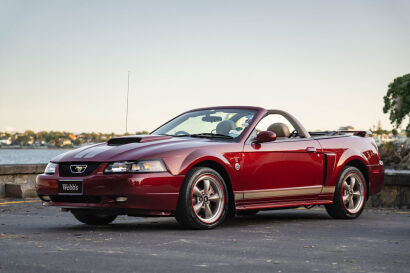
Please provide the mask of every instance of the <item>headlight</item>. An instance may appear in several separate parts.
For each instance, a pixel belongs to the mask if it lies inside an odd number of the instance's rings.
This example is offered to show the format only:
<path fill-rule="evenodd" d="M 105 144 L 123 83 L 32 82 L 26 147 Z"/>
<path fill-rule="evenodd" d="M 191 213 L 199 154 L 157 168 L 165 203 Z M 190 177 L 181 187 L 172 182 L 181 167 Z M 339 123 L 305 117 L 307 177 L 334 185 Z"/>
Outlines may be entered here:
<path fill-rule="evenodd" d="M 50 162 L 46 167 L 44 173 L 47 174 L 54 174 L 57 166 L 57 164 L 53 163 Z"/>
<path fill-rule="evenodd" d="M 132 162 L 128 161 L 117 162 L 111 163 L 105 168 L 104 173 L 135 173 L 158 172 L 167 172 L 166 168 L 164 164 L 161 160 L 142 160 L 140 161 L 134 161 L 136 162 L 130 161 Z"/>

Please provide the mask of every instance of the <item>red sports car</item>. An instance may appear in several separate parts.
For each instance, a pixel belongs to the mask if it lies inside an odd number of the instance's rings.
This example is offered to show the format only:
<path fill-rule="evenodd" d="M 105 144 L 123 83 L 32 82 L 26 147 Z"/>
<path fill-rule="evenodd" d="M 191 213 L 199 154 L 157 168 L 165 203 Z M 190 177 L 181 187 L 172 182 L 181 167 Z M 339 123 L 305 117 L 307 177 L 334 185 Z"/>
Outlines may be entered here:
<path fill-rule="evenodd" d="M 109 224 L 119 215 L 140 216 L 148 215 L 163 216 L 174 216 L 180 224 L 190 228 L 207 229 L 215 227 L 236 214 L 254 214 L 261 210 L 319 205 L 325 205 L 327 212 L 334 218 L 349 219 L 359 217 L 369 196 L 380 191 L 383 184 L 384 168 L 376 145 L 372 138 L 368 138 L 365 131 L 348 131 L 309 132 L 289 113 L 279 110 L 268 110 L 256 107 L 241 107 L 233 106 L 196 109 L 181 114 L 147 135 L 128 136 L 111 139 L 107 142 L 73 150 L 56 157 L 48 164 L 44 173 L 37 177 L 37 192 L 45 206 L 56 206 L 70 212 L 80 221 L 87 224 Z"/>

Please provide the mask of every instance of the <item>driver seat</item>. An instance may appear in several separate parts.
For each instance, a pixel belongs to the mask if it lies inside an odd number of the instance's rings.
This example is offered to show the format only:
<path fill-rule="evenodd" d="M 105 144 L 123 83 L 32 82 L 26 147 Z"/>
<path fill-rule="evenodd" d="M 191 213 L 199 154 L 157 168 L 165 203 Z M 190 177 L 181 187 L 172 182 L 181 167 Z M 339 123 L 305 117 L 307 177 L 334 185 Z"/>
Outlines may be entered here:
<path fill-rule="evenodd" d="M 290 134 L 290 133 L 289 129 L 287 125 L 283 123 L 272 123 L 267 129 L 267 131 L 270 131 L 276 134 L 277 138 L 288 138 Z"/>

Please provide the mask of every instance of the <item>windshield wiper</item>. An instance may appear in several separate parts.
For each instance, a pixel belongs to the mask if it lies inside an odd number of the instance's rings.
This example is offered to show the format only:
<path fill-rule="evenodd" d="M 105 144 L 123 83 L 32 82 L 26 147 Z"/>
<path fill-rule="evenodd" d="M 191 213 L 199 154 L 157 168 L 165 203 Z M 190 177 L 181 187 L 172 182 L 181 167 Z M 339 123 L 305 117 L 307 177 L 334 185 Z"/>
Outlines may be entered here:
<path fill-rule="evenodd" d="M 192 134 L 189 136 L 194 137 L 212 138 L 218 138 L 233 139 L 233 137 L 228 135 L 221 134 L 209 133 L 201 133 L 197 134 Z"/>
<path fill-rule="evenodd" d="M 189 134 L 181 134 L 177 135 L 170 135 L 173 137 L 188 137 L 192 135 Z"/>
<path fill-rule="evenodd" d="M 178 137 L 187 137 L 191 135 L 188 134 L 181 134 L 177 135 L 167 134 L 158 134 L 161 135 L 165 136 Z"/>

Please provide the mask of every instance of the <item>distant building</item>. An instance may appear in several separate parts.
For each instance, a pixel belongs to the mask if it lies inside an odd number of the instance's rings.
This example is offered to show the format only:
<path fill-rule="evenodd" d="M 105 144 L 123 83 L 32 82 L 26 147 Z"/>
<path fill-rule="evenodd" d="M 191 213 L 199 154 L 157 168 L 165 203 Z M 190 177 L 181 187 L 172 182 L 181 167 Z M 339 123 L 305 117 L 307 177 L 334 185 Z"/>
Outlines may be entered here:
<path fill-rule="evenodd" d="M 0 139 L 0 144 L 5 145 L 10 145 L 12 144 L 12 140 L 11 137 L 7 137 L 9 138 L 4 138 Z"/>
<path fill-rule="evenodd" d="M 72 145 L 72 143 L 70 139 L 64 139 L 62 142 L 62 146 L 68 146 Z"/>

